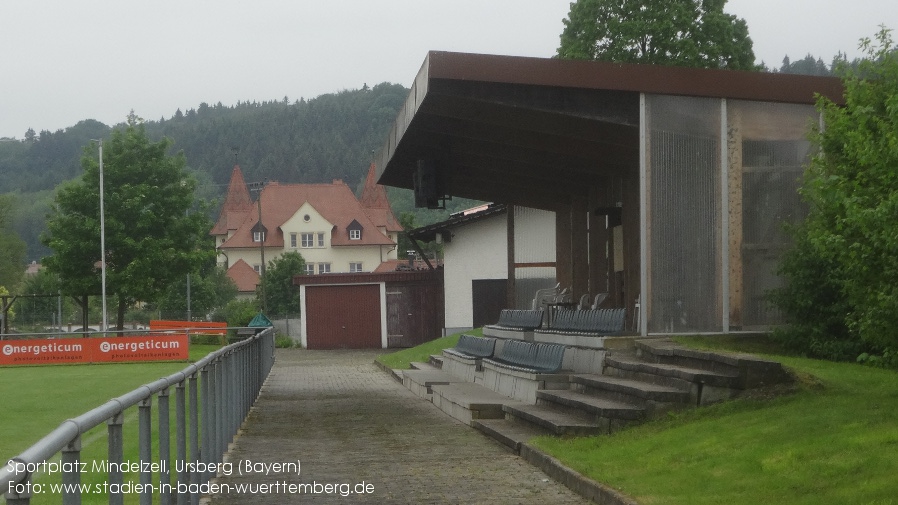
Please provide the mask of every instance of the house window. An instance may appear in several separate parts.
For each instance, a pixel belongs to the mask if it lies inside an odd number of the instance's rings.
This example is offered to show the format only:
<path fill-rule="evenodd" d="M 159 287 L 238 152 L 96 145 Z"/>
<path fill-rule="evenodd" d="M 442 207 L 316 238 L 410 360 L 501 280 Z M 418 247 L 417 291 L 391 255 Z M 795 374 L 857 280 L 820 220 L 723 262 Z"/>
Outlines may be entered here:
<path fill-rule="evenodd" d="M 320 248 L 324 248 L 325 246 L 325 234 L 323 233 L 318 233 L 317 236 L 318 247 Z"/>
<path fill-rule="evenodd" d="M 360 240 L 361 238 L 361 230 L 357 229 L 353 229 L 349 230 L 349 236 L 350 240 Z"/>
<path fill-rule="evenodd" d="M 256 273 L 261 275 L 261 264 L 255 264 L 254 263 L 253 268 Z"/>
<path fill-rule="evenodd" d="M 254 231 L 253 234 L 253 241 L 256 242 L 263 242 L 265 239 L 265 233 L 260 231 Z"/>
<path fill-rule="evenodd" d="M 301 233 L 301 248 L 310 248 L 314 247 L 314 233 Z"/>
<path fill-rule="evenodd" d="M 330 273 L 331 271 L 331 264 L 329 263 L 319 263 L 318 266 L 318 274 Z"/>
<path fill-rule="evenodd" d="M 315 264 L 313 263 L 306 263 L 305 266 L 305 274 L 308 275 L 314 275 L 315 271 Z"/>
<path fill-rule="evenodd" d="M 363 271 L 362 268 L 362 263 L 360 262 L 351 262 L 349 265 L 349 271 L 352 273 L 359 273 Z"/>
<path fill-rule="evenodd" d="M 297 238 L 297 233 L 291 233 L 290 236 L 290 247 L 293 248 L 297 248 L 298 243 Z"/>

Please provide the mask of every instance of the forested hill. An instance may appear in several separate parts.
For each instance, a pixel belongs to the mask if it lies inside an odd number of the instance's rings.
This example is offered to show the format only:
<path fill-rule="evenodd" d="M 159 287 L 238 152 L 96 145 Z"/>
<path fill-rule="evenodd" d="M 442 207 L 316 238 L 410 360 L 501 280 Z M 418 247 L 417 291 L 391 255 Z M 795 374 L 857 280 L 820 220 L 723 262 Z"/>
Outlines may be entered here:
<path fill-rule="evenodd" d="M 384 83 L 373 87 L 324 95 L 315 98 L 266 102 L 243 102 L 233 106 L 201 104 L 195 109 L 176 111 L 170 119 L 143 118 L 151 138 L 169 137 L 173 141 L 172 152 L 183 151 L 190 169 L 196 173 L 201 184 L 226 185 L 235 160 L 234 151 L 248 181 L 269 179 L 285 182 L 328 182 L 338 177 L 354 187 L 365 176 L 373 152 L 380 149 L 399 108 L 406 98 L 407 89 L 400 85 Z M 80 162 L 83 147 L 90 144 L 90 139 L 108 137 L 110 127 L 93 120 L 85 120 L 72 127 L 52 133 L 48 131 L 29 132 L 21 142 L 0 142 L 0 193 L 49 190 L 81 173 Z"/>
<path fill-rule="evenodd" d="M 169 119 L 144 118 L 148 133 L 153 140 L 166 136 L 173 141 L 172 152 L 183 151 L 189 168 L 199 180 L 199 197 L 210 200 L 223 196 L 236 158 L 247 181 L 271 180 L 287 183 L 315 183 L 343 179 L 352 189 L 360 189 L 374 154 L 380 150 L 408 91 L 402 85 L 383 83 L 369 88 L 343 91 L 310 99 L 245 102 L 232 106 L 201 104 L 195 109 L 175 111 Z M 111 127 L 94 120 L 84 120 L 74 126 L 54 132 L 28 132 L 23 140 L 0 140 L 0 194 L 12 199 L 14 214 L 10 220 L 13 230 L 28 244 L 27 260 L 38 260 L 49 252 L 40 244 L 39 237 L 44 228 L 44 219 L 53 201 L 53 190 L 60 184 L 81 175 L 80 158 L 92 139 L 108 138 Z M 390 192 L 400 200 L 412 200 L 404 195 Z M 407 209 L 403 201 L 396 213 Z"/>
<path fill-rule="evenodd" d="M 278 102 L 242 103 L 232 107 L 202 104 L 183 113 L 179 110 L 172 119 L 148 123 L 147 128 L 152 137 L 166 136 L 174 141 L 173 149 L 184 151 L 189 167 L 200 174 L 207 174 L 212 182 L 219 185 L 227 184 L 236 155 L 247 181 L 266 180 L 309 183 L 329 182 L 333 179 L 342 179 L 353 188 L 365 177 L 374 152 L 378 152 L 409 90 L 400 85 L 383 83 L 370 88 L 323 95 L 309 100 L 301 99 L 291 103 L 287 97 Z"/>

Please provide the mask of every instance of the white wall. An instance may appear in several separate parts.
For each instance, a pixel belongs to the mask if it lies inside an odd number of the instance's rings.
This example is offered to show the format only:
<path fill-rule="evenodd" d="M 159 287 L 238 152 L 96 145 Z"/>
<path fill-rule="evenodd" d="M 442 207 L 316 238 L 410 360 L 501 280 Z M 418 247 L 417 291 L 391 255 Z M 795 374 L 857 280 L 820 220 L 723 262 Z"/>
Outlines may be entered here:
<path fill-rule="evenodd" d="M 507 218 L 505 214 L 498 214 L 453 230 L 451 241 L 444 243 L 444 282 L 445 304 L 445 326 L 448 333 L 472 328 L 473 323 L 472 280 L 507 278 Z"/>

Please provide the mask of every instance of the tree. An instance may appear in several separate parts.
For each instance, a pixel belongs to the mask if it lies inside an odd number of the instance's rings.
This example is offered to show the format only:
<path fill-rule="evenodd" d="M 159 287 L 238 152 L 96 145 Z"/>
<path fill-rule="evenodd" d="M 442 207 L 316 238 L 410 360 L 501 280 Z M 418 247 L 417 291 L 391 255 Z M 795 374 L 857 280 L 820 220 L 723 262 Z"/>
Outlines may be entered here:
<path fill-rule="evenodd" d="M 814 58 L 811 54 L 807 54 L 802 60 L 791 61 L 788 55 L 784 57 L 783 63 L 779 70 L 780 73 L 825 76 L 831 76 L 832 72 L 827 64 L 820 58 Z"/>
<path fill-rule="evenodd" d="M 300 302 L 298 287 L 293 284 L 293 277 L 305 274 L 305 261 L 300 253 L 292 251 L 283 254 L 279 257 L 269 262 L 265 269 L 264 278 L 265 291 L 267 310 L 272 314 L 295 314 L 299 312 Z"/>
<path fill-rule="evenodd" d="M 894 225 L 898 220 L 898 62 L 898 52 L 893 49 L 891 31 L 882 26 L 874 41 L 863 39 L 861 46 L 868 57 L 855 65 L 843 64 L 837 68 L 844 81 L 844 107 L 822 97 L 817 103 L 826 127 L 814 133 L 813 139 L 821 148 L 821 155 L 813 160 L 806 174 L 801 194 L 810 206 L 809 217 L 796 231 L 796 245 L 785 257 L 781 270 L 786 280 L 786 286 L 774 293 L 773 299 L 787 315 L 791 326 L 787 334 L 795 345 L 813 354 L 837 358 L 850 358 L 862 349 L 873 351 L 898 350 L 898 335 L 894 330 L 898 323 L 898 234 Z"/>
<path fill-rule="evenodd" d="M 755 70 L 753 49 L 746 22 L 723 11 L 726 0 L 578 0 L 572 4 L 568 18 L 563 20 L 565 25 L 557 55 L 562 58 L 714 68 Z"/>
<path fill-rule="evenodd" d="M 24 276 L 26 244 L 13 232 L 11 227 L 13 206 L 10 197 L 0 194 L 0 286 L 6 286 L 14 291 Z"/>
<path fill-rule="evenodd" d="M 231 279 L 227 275 L 224 269 L 212 264 L 190 275 L 190 301 L 191 317 L 206 317 L 215 310 L 223 307 L 237 295 L 238 289 Z M 158 304 L 158 308 L 163 314 L 163 318 L 174 318 L 164 314 L 169 313 L 179 314 L 176 318 L 185 317 L 187 310 L 187 276 L 177 279 L 171 283 L 160 298 Z"/>
<path fill-rule="evenodd" d="M 105 220 L 107 292 L 116 296 L 118 328 L 122 329 L 125 309 L 136 301 L 154 301 L 173 280 L 179 279 L 214 257 L 214 251 L 207 235 L 211 225 L 204 212 L 188 212 L 194 205 L 195 180 L 186 173 L 184 155 L 167 156 L 168 139 L 153 143 L 148 139 L 141 120 L 131 113 L 124 128 L 115 129 L 104 153 Z M 59 276 L 62 292 L 73 295 L 100 294 L 99 162 L 94 156 L 96 146 L 90 146 L 82 157 L 83 177 L 60 188 L 56 198 L 56 209 L 50 216 L 44 242 L 54 253 L 43 261 L 48 269 Z"/>

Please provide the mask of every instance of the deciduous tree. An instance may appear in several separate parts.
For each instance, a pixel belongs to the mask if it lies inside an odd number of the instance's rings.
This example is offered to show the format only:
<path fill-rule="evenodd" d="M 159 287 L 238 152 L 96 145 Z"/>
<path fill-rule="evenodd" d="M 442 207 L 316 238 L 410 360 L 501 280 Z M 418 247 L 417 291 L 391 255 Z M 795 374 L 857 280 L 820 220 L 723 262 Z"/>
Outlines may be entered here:
<path fill-rule="evenodd" d="M 25 268 L 25 255 L 26 247 L 24 242 L 11 228 L 12 209 L 11 200 L 8 196 L 0 195 L 0 286 L 5 286 L 14 290 L 19 284 L 23 277 Z"/>
<path fill-rule="evenodd" d="M 723 11 L 726 0 L 578 0 L 572 3 L 568 18 L 563 20 L 565 25 L 557 55 L 562 58 L 670 65 L 694 67 L 750 70 L 755 68 L 752 44 L 745 21 Z"/>
<path fill-rule="evenodd" d="M 184 155 L 169 156 L 165 153 L 170 141 L 166 139 L 154 143 L 148 139 L 141 120 L 131 113 L 124 127 L 114 130 L 104 152 L 105 219 L 107 292 L 116 298 L 118 309 L 118 327 L 122 328 L 125 309 L 136 301 L 154 301 L 173 280 L 183 277 L 214 257 L 214 250 L 208 237 L 209 221 L 204 212 L 186 212 L 194 206 L 194 179 L 186 173 Z M 90 146 L 82 157 L 83 177 L 63 187 L 57 194 L 55 212 L 50 216 L 44 242 L 54 253 L 44 261 L 50 271 L 59 275 L 63 293 L 75 295 L 100 293 L 100 260 L 99 167 L 95 146 Z"/>
<path fill-rule="evenodd" d="M 283 254 L 279 257 L 269 262 L 265 270 L 264 276 L 266 303 L 269 313 L 275 315 L 298 314 L 300 306 L 299 288 L 293 285 L 294 276 L 305 274 L 305 261 L 300 253 L 292 251 Z"/>

